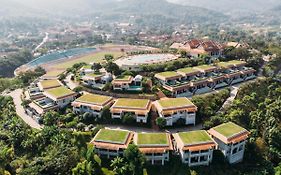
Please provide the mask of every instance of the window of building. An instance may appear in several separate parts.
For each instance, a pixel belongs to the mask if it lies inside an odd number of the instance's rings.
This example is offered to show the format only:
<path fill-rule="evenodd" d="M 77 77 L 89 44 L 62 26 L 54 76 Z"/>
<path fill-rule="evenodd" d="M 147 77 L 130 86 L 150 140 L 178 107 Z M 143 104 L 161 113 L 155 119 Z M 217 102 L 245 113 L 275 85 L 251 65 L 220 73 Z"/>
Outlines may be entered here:
<path fill-rule="evenodd" d="M 239 148 L 234 148 L 232 152 L 232 154 L 236 154 L 238 149 Z"/>

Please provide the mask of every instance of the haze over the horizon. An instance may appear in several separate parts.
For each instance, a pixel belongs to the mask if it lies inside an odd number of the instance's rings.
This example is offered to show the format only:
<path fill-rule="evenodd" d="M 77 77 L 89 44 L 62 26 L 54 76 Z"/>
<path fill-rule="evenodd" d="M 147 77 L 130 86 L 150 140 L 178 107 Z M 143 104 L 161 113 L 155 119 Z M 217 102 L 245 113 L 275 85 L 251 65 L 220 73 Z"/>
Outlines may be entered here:
<path fill-rule="evenodd" d="M 280 5 L 281 5 L 280 0 L 266 0 L 268 1 L 262 0 L 222 0 L 166 0 L 170 2 L 183 5 L 201 7 L 221 12 L 226 13 L 241 11 L 247 12 L 251 13 L 252 12 L 268 10 Z M 74 10 L 80 7 L 82 8 L 91 5 L 98 3 L 106 3 L 112 1 L 127 1 L 125 0 L 9 0 L 9 2 L 27 6 L 29 7 L 42 9 L 43 7 L 47 10 L 53 10 L 55 11 L 59 9 L 64 10 Z M 5 0 L 0 0 L 1 4 L 5 4 L 8 2 Z"/>

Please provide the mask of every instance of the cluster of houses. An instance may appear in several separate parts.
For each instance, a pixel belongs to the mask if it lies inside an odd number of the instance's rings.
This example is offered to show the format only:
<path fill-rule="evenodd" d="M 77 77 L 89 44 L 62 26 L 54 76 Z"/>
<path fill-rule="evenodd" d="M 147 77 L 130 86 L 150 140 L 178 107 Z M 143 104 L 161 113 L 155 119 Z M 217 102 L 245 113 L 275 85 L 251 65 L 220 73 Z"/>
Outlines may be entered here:
<path fill-rule="evenodd" d="M 113 87 L 113 90 L 124 91 L 142 91 L 143 87 L 142 86 L 142 81 L 143 77 L 140 75 L 135 76 L 135 77 L 128 75 L 114 77 L 111 73 L 103 72 L 96 72 L 92 69 L 90 65 L 86 66 L 85 66 L 80 69 L 80 74 L 82 82 L 82 84 L 87 85 L 85 86 L 91 87 L 97 89 L 102 89 L 104 88 L 106 84 L 111 82 Z"/>
<path fill-rule="evenodd" d="M 46 112 L 52 110 L 57 110 L 57 109 L 66 107 L 69 104 L 76 99 L 77 93 L 74 92 L 65 87 L 59 80 L 55 79 L 44 79 L 42 76 L 41 79 L 32 83 L 29 87 L 25 92 L 25 98 L 32 101 L 31 102 L 26 109 L 26 113 L 32 117 L 37 119 L 38 121 L 42 115 Z"/>
<path fill-rule="evenodd" d="M 86 93 L 73 102 L 72 103 L 73 109 L 75 113 L 83 113 L 88 112 L 92 114 L 97 117 L 101 117 L 103 109 L 110 106 L 110 111 L 112 115 L 112 119 L 120 119 L 129 112 L 135 119 L 137 123 L 147 123 L 148 121 L 149 114 L 152 110 L 158 113 L 160 117 L 166 119 L 166 125 L 171 126 L 175 123 L 180 119 L 184 120 L 186 125 L 195 125 L 196 114 L 197 108 L 191 101 L 184 97 L 180 98 L 164 98 L 153 102 L 147 99 L 137 99 L 123 98 L 115 99 L 111 97 L 101 95 L 97 95 Z"/>
<path fill-rule="evenodd" d="M 240 61 L 235 60 L 235 61 L 222 62 L 216 63 L 213 65 L 204 65 L 193 67 L 183 68 L 176 71 L 163 72 L 155 74 L 155 78 L 160 82 L 163 88 L 171 92 L 173 96 L 178 97 L 187 97 L 191 96 L 195 94 L 199 94 L 209 92 L 213 90 L 231 85 L 245 81 L 255 78 L 255 70 L 252 68 L 246 67 L 246 62 Z"/>
<path fill-rule="evenodd" d="M 139 149 L 145 156 L 147 160 L 152 164 L 158 164 L 163 165 L 169 161 L 170 153 L 175 152 L 181 157 L 182 162 L 190 166 L 208 165 L 212 162 L 214 150 L 220 150 L 226 159 L 231 164 L 241 162 L 244 156 L 245 146 L 249 133 L 247 130 L 231 122 L 228 122 L 214 127 L 207 131 L 201 130 L 185 132 L 181 132 L 173 134 L 165 133 L 137 133 L 124 130 L 102 129 L 97 133 L 90 143 L 95 146 L 95 152 L 102 157 L 113 158 L 117 156 L 123 156 L 125 150 L 130 143 L 137 145 Z"/>

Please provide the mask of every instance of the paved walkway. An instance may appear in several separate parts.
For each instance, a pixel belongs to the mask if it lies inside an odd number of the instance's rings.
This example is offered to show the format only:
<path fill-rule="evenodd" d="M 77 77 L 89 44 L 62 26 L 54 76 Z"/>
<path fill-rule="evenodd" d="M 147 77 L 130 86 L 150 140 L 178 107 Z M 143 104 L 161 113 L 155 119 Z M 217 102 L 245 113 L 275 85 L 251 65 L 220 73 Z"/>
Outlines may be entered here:
<path fill-rule="evenodd" d="M 21 106 L 22 101 L 21 99 L 21 95 L 23 91 L 22 89 L 18 89 L 13 91 L 6 95 L 8 95 L 12 97 L 16 108 L 16 112 L 19 117 L 27 124 L 31 127 L 35 129 L 41 129 L 42 127 L 42 126 L 38 124 L 35 120 L 26 114 L 24 109 L 22 105 Z"/>
<path fill-rule="evenodd" d="M 231 104 L 232 104 L 232 103 L 234 100 L 238 92 L 239 88 L 240 85 L 238 84 L 239 85 L 235 85 L 230 87 L 231 89 L 230 96 L 224 103 L 217 113 L 218 113 L 222 112 L 225 108 Z"/>
<path fill-rule="evenodd" d="M 75 75 L 71 74 L 68 74 L 66 77 L 66 79 L 64 81 L 68 87 L 72 90 L 79 86 L 78 84 L 71 80 L 71 77 Z"/>

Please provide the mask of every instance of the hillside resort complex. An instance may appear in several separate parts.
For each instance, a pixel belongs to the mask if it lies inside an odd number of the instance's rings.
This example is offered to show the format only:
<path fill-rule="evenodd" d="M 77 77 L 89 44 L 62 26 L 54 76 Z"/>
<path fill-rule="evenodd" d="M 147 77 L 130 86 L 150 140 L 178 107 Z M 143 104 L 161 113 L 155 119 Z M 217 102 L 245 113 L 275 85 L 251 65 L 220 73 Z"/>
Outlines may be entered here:
<path fill-rule="evenodd" d="M 194 59 L 202 54 L 207 54 L 215 58 L 212 63 L 186 67 L 170 71 L 149 73 L 140 71 L 143 65 L 158 64 L 173 61 L 179 58 L 176 54 L 166 53 L 155 53 L 125 56 L 115 60 L 116 64 L 125 72 L 133 71 L 135 73 L 116 75 L 104 68 L 94 69 L 94 64 L 84 64 L 77 69 L 75 76 L 76 82 L 83 89 L 78 91 L 68 85 L 65 81 L 59 80 L 61 72 L 49 72 L 32 83 L 24 92 L 25 99 L 31 102 L 25 106 L 26 113 L 38 122 L 49 111 L 54 110 L 59 111 L 67 109 L 78 115 L 90 114 L 94 122 L 98 122 L 103 119 L 104 110 L 109 117 L 105 118 L 113 122 L 120 121 L 129 116 L 133 127 L 144 127 L 158 124 L 157 121 L 163 121 L 161 127 L 166 128 L 184 127 L 188 129 L 175 132 L 162 132 L 152 128 L 158 132 L 144 132 L 139 128 L 135 131 L 107 128 L 100 129 L 90 142 L 94 147 L 95 154 L 108 159 L 112 159 L 117 156 L 122 157 L 130 144 L 136 145 L 149 163 L 153 165 L 163 165 L 170 161 L 171 156 L 177 155 L 183 164 L 190 166 L 207 166 L 212 163 L 214 151 L 220 151 L 230 165 L 243 161 L 245 146 L 250 132 L 234 123 L 230 122 L 221 124 L 208 130 L 203 130 L 203 126 L 200 126 L 200 120 L 196 115 L 200 108 L 193 103 L 191 98 L 195 95 L 213 92 L 225 87 L 240 83 L 256 78 L 256 71 L 247 65 L 246 61 L 236 60 L 221 62 L 216 58 L 222 56 L 222 46 L 218 42 L 198 40 L 191 40 L 185 43 L 174 43 L 171 47 L 188 51 Z M 153 86 L 157 88 L 157 93 L 152 91 Z M 150 94 L 143 89 L 150 89 Z M 163 91 L 170 92 L 167 94 Z"/>

